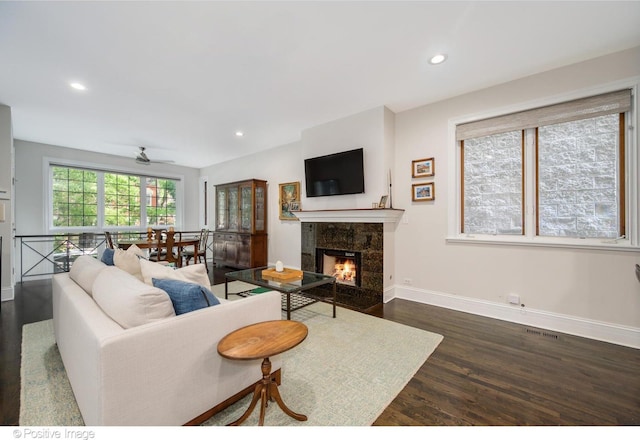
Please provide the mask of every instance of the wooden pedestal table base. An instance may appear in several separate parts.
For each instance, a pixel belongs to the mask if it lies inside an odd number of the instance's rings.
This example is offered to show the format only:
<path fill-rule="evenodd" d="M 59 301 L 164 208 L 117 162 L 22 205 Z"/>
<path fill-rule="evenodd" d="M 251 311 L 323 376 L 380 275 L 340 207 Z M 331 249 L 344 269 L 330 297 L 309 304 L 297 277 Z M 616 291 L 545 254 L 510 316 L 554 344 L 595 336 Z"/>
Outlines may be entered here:
<path fill-rule="evenodd" d="M 240 425 L 249 417 L 259 400 L 261 401 L 259 425 L 264 425 L 264 418 L 268 401 L 276 401 L 278 405 L 286 414 L 299 421 L 307 421 L 307 416 L 296 413 L 285 405 L 279 392 L 277 383 L 271 379 L 271 364 L 269 357 L 282 353 L 296 346 L 304 340 L 308 333 L 307 326 L 300 322 L 287 320 L 275 320 L 250 325 L 239 329 L 225 336 L 218 344 L 218 353 L 225 358 L 236 360 L 250 360 L 263 359 L 261 367 L 263 377 L 261 381 L 257 383 L 252 400 L 248 408 L 241 417 L 228 425 Z"/>

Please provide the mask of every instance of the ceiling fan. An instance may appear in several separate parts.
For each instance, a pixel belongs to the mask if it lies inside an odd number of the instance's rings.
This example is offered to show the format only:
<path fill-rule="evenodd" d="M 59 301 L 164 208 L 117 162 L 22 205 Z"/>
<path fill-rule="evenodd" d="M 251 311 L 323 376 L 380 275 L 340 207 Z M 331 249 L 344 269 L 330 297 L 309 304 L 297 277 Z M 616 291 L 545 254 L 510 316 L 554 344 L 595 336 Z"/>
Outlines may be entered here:
<path fill-rule="evenodd" d="M 138 147 L 140 151 L 136 157 L 135 159 L 136 163 L 142 164 L 145 165 L 149 165 L 152 163 L 174 163 L 174 161 L 172 160 L 150 160 L 145 152 L 146 147 Z"/>

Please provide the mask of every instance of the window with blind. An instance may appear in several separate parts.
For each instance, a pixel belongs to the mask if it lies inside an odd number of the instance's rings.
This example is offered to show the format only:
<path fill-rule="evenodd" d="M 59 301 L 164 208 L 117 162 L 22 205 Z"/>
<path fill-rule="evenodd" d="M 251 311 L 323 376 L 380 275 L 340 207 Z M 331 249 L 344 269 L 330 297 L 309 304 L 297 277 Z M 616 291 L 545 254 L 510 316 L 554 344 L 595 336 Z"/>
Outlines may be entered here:
<path fill-rule="evenodd" d="M 175 226 L 177 222 L 177 188 L 178 180 L 165 178 L 136 175 L 123 173 L 50 164 L 50 194 L 51 220 L 50 229 L 108 229 L 113 230 L 140 229 L 149 226 Z"/>
<path fill-rule="evenodd" d="M 456 126 L 456 137 L 460 151 L 460 233 L 498 236 L 559 237 L 598 239 L 615 239 L 626 235 L 625 123 L 627 114 L 631 108 L 631 90 L 619 91 L 530 110 L 462 124 Z"/>

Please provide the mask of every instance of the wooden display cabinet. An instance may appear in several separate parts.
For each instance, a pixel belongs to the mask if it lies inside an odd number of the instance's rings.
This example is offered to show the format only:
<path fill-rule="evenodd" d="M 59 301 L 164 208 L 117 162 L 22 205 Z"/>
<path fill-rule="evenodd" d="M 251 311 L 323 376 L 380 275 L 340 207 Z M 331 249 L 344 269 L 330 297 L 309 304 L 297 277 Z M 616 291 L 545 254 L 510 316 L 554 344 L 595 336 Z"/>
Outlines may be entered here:
<path fill-rule="evenodd" d="M 268 261 L 267 228 L 267 182 L 263 180 L 251 179 L 247 180 L 216 185 L 215 204 L 215 230 L 213 234 L 213 252 L 214 262 L 220 265 L 241 268 L 246 268 L 266 266 Z"/>

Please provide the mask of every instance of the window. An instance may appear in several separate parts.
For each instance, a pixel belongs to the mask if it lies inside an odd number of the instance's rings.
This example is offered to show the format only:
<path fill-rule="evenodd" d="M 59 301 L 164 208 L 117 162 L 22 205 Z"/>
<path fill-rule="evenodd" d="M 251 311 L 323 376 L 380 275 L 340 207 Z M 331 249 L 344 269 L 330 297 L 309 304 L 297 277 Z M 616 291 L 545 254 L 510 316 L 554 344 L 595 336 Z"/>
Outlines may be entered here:
<path fill-rule="evenodd" d="M 69 229 L 139 229 L 149 226 L 169 225 L 174 227 L 177 223 L 177 187 L 179 180 L 166 178 L 143 176 L 54 164 L 50 164 L 51 194 L 51 227 Z"/>
<path fill-rule="evenodd" d="M 627 115 L 631 108 L 631 91 L 629 89 L 463 124 L 455 126 L 459 150 L 459 215 L 458 233 L 470 235 L 556 239 L 565 238 L 616 240 L 626 236 L 627 186 L 632 184 L 624 177 L 627 170 L 625 136 Z"/>
<path fill-rule="evenodd" d="M 104 173 L 104 224 L 107 226 L 141 226 L 140 205 L 140 177 L 129 175 L 109 173 Z"/>
<path fill-rule="evenodd" d="M 545 236 L 591 237 L 598 238 L 615 238 L 625 234 L 623 221 L 624 201 L 620 196 L 619 187 L 623 165 L 620 150 L 620 133 L 624 128 L 624 119 L 616 114 L 539 127 L 537 136 L 538 156 L 538 235 Z"/>
<path fill-rule="evenodd" d="M 175 225 L 176 210 L 175 197 L 176 192 L 175 181 L 166 179 L 152 178 L 147 178 L 146 183 L 147 199 L 146 208 L 147 224 L 164 225 Z"/>
<path fill-rule="evenodd" d="M 464 212 L 463 232 L 489 234 L 522 234 L 523 230 L 522 199 L 523 157 L 522 135 L 519 130 L 467 140 L 463 143 Z"/>
<path fill-rule="evenodd" d="M 93 171 L 60 167 L 52 167 L 53 192 L 52 196 L 53 214 L 52 219 L 54 227 L 97 226 L 97 173 Z"/>

